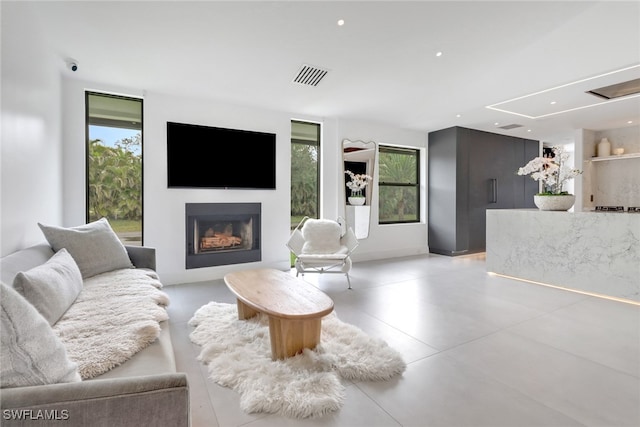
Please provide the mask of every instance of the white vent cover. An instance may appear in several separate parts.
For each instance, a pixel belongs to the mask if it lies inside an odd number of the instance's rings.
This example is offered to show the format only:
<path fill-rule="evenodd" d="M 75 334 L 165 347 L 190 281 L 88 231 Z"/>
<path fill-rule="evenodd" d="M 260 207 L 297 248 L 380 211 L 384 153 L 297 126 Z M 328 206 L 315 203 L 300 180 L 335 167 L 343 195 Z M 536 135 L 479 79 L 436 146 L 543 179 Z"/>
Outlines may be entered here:
<path fill-rule="evenodd" d="M 313 66 L 305 64 L 303 64 L 297 74 L 293 81 L 295 83 L 312 86 L 317 86 L 320 82 L 325 76 L 328 72 L 328 70 Z"/>

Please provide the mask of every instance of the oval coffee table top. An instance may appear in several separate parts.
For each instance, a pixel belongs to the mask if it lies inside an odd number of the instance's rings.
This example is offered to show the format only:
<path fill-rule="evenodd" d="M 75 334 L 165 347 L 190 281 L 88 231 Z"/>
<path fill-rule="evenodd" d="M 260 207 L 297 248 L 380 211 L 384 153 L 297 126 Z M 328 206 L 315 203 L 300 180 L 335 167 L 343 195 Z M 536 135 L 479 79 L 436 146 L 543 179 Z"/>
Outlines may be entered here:
<path fill-rule="evenodd" d="M 330 297 L 312 285 L 285 272 L 273 269 L 257 269 L 234 272 L 225 275 L 224 279 L 227 286 L 236 296 L 242 302 L 252 308 L 267 315 L 285 319 L 299 319 L 316 318 L 327 315 L 333 311 L 334 304 Z"/>

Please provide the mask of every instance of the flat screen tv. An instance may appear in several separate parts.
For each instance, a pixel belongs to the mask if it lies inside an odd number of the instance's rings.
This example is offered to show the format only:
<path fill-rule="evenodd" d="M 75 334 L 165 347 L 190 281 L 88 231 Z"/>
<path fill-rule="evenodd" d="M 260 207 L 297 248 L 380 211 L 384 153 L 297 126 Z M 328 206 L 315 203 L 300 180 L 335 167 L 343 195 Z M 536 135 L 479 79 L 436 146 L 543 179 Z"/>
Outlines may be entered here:
<path fill-rule="evenodd" d="M 276 134 L 171 122 L 167 123 L 168 188 L 214 188 L 237 189 L 276 189 Z"/>

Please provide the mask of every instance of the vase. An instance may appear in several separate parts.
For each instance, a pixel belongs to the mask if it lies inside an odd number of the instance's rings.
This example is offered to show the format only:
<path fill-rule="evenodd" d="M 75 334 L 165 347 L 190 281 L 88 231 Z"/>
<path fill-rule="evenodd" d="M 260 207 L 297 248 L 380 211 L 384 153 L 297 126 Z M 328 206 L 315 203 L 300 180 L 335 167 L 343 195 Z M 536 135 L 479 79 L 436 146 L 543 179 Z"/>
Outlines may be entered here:
<path fill-rule="evenodd" d="M 365 201 L 365 197 L 355 197 L 350 196 L 348 199 L 350 205 L 359 206 L 360 206 L 364 205 Z"/>
<path fill-rule="evenodd" d="M 534 202 L 537 207 L 541 210 L 546 211 L 566 211 L 572 207 L 575 201 L 575 195 L 567 194 L 559 195 L 534 195 Z"/>
<path fill-rule="evenodd" d="M 611 155 L 611 145 L 607 138 L 602 138 L 600 142 L 597 145 L 597 157 L 606 157 Z"/>

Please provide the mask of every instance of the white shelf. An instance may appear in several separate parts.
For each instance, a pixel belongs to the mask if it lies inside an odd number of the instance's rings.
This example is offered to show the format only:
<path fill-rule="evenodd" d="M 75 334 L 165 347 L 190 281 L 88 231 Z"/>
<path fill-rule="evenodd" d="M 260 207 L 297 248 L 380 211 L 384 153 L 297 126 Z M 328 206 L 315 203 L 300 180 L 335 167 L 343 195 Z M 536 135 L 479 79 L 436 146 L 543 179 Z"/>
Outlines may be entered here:
<path fill-rule="evenodd" d="M 640 153 L 628 153 L 630 154 L 614 155 L 613 155 L 605 157 L 593 157 L 590 159 L 584 161 L 586 162 L 609 161 L 614 160 L 618 160 L 634 158 L 640 158 Z"/>

